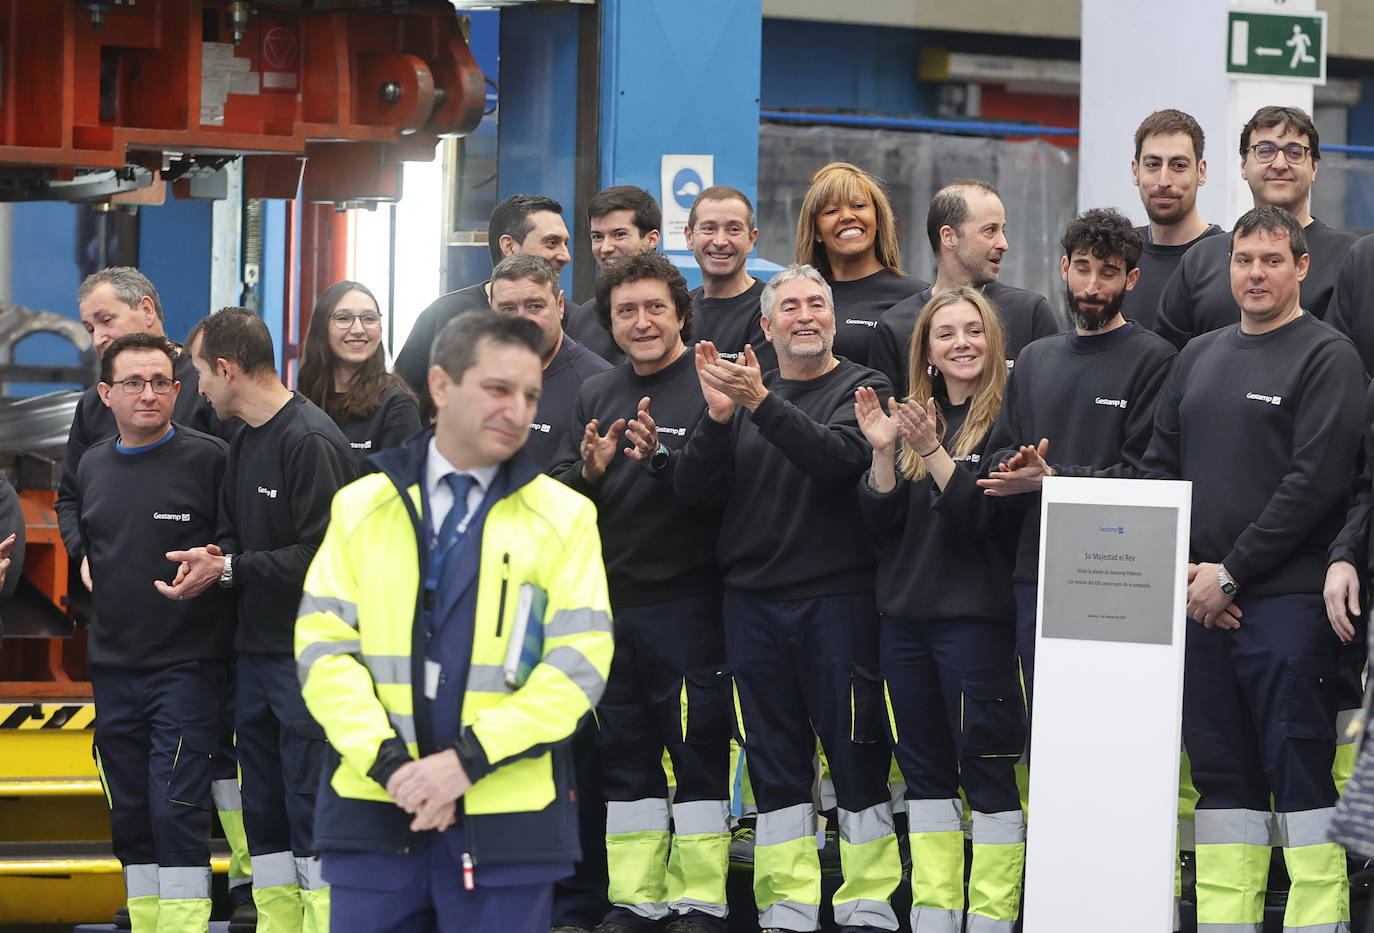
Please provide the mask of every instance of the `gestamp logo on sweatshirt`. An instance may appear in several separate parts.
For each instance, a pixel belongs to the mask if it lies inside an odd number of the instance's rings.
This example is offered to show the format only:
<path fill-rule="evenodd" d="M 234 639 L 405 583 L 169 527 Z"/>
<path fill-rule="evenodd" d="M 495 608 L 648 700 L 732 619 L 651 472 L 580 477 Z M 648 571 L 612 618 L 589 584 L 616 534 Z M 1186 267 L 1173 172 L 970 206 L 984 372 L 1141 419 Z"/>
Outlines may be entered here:
<path fill-rule="evenodd" d="M 274 499 L 278 497 L 278 490 L 268 488 L 260 485 L 257 489 L 258 493 Z"/>
<path fill-rule="evenodd" d="M 1259 401 L 1271 404 L 1277 406 L 1281 405 L 1282 400 L 1282 396 L 1274 395 L 1268 395 L 1250 392 L 1245 395 L 1246 399 Z"/>
<path fill-rule="evenodd" d="M 877 320 L 855 319 L 847 319 L 843 322 L 845 325 L 862 326 L 876 328 L 877 324 Z"/>
<path fill-rule="evenodd" d="M 551 433 L 551 425 L 543 423 L 533 422 L 530 427 L 532 431 L 545 434 Z"/>
<path fill-rule="evenodd" d="M 191 522 L 191 513 L 185 513 L 154 512 L 152 516 L 154 520 L 181 522 Z"/>
<path fill-rule="evenodd" d="M 1105 406 L 1118 408 L 1123 410 L 1127 408 L 1127 400 L 1123 398 L 1118 399 L 1102 397 L 1095 397 L 1095 404 Z"/>

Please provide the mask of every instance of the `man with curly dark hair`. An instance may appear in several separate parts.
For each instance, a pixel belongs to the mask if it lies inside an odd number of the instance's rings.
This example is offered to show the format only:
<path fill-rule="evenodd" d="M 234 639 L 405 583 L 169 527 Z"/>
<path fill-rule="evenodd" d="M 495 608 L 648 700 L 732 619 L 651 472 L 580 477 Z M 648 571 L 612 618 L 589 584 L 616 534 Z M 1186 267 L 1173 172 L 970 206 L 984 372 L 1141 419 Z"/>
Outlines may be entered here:
<path fill-rule="evenodd" d="M 1029 709 L 1033 695 L 1040 528 L 1039 488 L 1044 475 L 1135 476 L 1151 434 L 1155 401 L 1169 373 L 1176 351 L 1166 340 L 1126 320 L 1121 313 L 1124 296 L 1136 283 L 1143 241 L 1126 216 L 1113 209 L 1092 209 L 1071 220 L 1062 238 L 1061 270 L 1072 331 L 1031 342 L 1021 353 L 1008 381 L 1001 411 L 987 442 L 989 474 L 979 482 L 988 494 L 1014 497 L 1011 504 L 1024 510 L 1013 582 L 1017 601 L 1017 640 Z"/>

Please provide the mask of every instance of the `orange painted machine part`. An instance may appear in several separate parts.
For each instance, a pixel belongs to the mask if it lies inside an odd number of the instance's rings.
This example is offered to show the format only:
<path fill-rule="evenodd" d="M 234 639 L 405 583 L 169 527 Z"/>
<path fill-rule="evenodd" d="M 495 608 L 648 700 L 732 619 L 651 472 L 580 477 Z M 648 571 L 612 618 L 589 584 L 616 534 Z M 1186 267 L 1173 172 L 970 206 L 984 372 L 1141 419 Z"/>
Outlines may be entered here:
<path fill-rule="evenodd" d="M 470 133 L 482 117 L 486 84 L 469 51 L 452 4 L 438 0 L 393 13 L 357 7 L 304 13 L 254 7 L 241 42 L 233 47 L 223 0 L 148 0 L 108 8 L 98 31 L 83 4 L 0 0 L 0 48 L 4 74 L 0 86 L 0 165 L 58 168 L 64 178 L 77 168 L 121 168 L 130 161 L 157 170 L 167 155 L 245 155 L 245 195 L 282 197 L 281 156 L 305 157 L 304 188 L 308 200 L 393 200 L 399 195 L 398 172 L 402 159 L 431 159 L 438 137 Z M 225 49 L 233 49 L 225 80 Z M 255 159 L 276 160 L 255 168 Z"/>
<path fill-rule="evenodd" d="M 0 692 L 5 698 L 70 699 L 91 697 L 91 689 L 86 668 L 86 645 L 84 632 L 79 629 L 70 637 L 6 638 L 4 654 L 0 656 Z M 26 547 L 23 574 L 60 612 L 67 612 L 69 559 L 61 537 L 54 505 L 57 493 L 51 490 L 25 489 L 18 494 L 26 528 Z"/>

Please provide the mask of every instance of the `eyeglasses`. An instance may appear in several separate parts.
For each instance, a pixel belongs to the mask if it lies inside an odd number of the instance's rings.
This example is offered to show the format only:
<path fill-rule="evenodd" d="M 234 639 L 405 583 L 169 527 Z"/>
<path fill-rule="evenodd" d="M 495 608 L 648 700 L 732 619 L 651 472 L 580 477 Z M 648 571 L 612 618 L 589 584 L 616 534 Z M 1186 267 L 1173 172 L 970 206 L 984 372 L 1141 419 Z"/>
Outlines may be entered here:
<path fill-rule="evenodd" d="M 374 329 L 380 326 L 382 318 L 381 313 L 368 311 L 359 313 L 352 313 L 344 311 L 335 311 L 330 313 L 329 320 L 333 327 L 342 330 L 351 329 L 355 320 L 361 323 L 365 329 Z"/>
<path fill-rule="evenodd" d="M 133 395 L 142 394 L 145 385 L 150 385 L 154 393 L 160 395 L 168 394 L 175 384 L 174 380 L 159 376 L 149 380 L 137 377 L 133 377 L 128 379 L 120 381 L 114 384 L 121 386 L 126 394 Z"/>
<path fill-rule="evenodd" d="M 1271 142 L 1263 142 L 1249 146 L 1249 150 L 1253 153 L 1258 162 L 1266 164 L 1274 161 L 1278 153 L 1282 151 L 1286 161 L 1290 164 L 1297 164 L 1304 161 L 1311 149 L 1295 142 L 1281 147 Z"/>

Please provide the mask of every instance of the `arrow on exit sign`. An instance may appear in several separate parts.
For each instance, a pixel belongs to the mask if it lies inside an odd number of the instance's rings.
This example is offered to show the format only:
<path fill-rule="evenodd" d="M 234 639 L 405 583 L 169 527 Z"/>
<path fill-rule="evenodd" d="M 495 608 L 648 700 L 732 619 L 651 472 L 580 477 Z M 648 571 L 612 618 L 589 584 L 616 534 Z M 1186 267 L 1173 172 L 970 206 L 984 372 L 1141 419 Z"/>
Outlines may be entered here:
<path fill-rule="evenodd" d="M 1326 81 L 1327 34 L 1327 15 L 1325 11 L 1302 14 L 1278 13 L 1265 11 L 1229 10 L 1228 15 L 1226 73 L 1232 77 L 1263 77 L 1322 84 Z"/>

